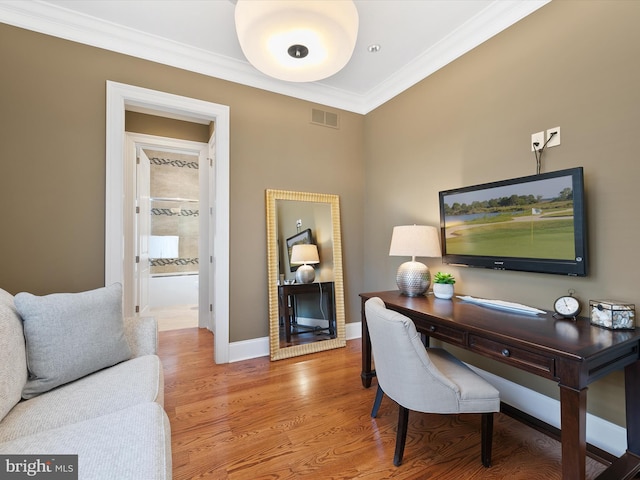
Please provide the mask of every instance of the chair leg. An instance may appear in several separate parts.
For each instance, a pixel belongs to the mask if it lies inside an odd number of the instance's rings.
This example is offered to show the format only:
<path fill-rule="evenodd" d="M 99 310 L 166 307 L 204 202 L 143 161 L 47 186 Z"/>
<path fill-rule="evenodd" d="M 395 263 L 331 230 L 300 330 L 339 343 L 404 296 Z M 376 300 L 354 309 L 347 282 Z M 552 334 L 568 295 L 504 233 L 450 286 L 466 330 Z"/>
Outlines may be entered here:
<path fill-rule="evenodd" d="M 409 409 L 399 405 L 399 412 L 397 432 L 396 443 L 394 458 L 393 462 L 396 467 L 401 465 L 406 441 L 409 413 Z"/>
<path fill-rule="evenodd" d="M 493 422 L 494 417 L 493 413 L 482 413 L 481 432 L 481 460 L 484 467 L 490 467 L 491 463 L 492 450 Z"/>
<path fill-rule="evenodd" d="M 384 393 L 380 386 L 378 385 L 375 398 L 373 407 L 371 413 L 371 417 L 374 418 L 377 416 L 377 413 L 381 403 Z"/>

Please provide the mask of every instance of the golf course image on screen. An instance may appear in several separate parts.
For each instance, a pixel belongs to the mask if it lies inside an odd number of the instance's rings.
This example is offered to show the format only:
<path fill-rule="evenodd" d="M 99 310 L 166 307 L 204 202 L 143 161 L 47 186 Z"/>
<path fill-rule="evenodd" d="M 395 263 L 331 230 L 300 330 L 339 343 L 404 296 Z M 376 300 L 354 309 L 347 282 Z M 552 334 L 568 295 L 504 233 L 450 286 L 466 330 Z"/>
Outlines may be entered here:
<path fill-rule="evenodd" d="M 444 222 L 446 242 L 446 250 L 448 254 L 571 260 L 575 259 L 573 193 L 571 176 L 557 178 L 517 185 L 504 186 L 483 190 L 451 194 L 444 198 Z"/>

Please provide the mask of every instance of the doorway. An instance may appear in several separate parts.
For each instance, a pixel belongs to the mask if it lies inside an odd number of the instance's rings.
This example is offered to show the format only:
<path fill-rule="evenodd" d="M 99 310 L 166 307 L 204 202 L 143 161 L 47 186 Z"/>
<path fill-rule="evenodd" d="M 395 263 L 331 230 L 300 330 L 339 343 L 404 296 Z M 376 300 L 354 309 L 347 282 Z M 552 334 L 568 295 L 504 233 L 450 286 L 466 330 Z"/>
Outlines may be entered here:
<path fill-rule="evenodd" d="M 133 269 L 135 277 L 135 310 L 138 315 L 156 317 L 159 331 L 196 327 L 214 329 L 210 321 L 208 298 L 203 296 L 204 305 L 200 305 L 199 285 L 201 276 L 210 276 L 208 261 L 201 262 L 201 242 L 206 242 L 207 235 L 201 236 L 199 232 L 208 230 L 208 217 L 200 214 L 207 211 L 207 195 L 203 194 L 208 184 L 208 147 L 206 143 L 127 132 L 126 137 L 127 158 L 135 155 L 136 170 L 135 191 L 136 225 L 133 242 L 137 249 Z"/>
<path fill-rule="evenodd" d="M 106 179 L 105 225 L 105 285 L 121 281 L 125 292 L 130 289 L 133 276 L 126 271 L 131 263 L 125 261 L 125 229 L 132 228 L 134 211 L 125 211 L 125 193 L 131 190 L 131 175 L 127 175 L 130 166 L 124 160 L 125 144 L 124 118 L 126 108 L 143 109 L 152 114 L 191 121 L 201 121 L 214 122 L 216 129 L 208 147 L 211 154 L 209 185 L 205 192 L 214 191 L 207 204 L 215 204 L 215 218 L 207 211 L 209 220 L 208 238 L 216 241 L 207 241 L 202 255 L 209 260 L 209 278 L 200 278 L 200 295 L 205 295 L 208 300 L 210 321 L 214 328 L 214 358 L 216 363 L 229 363 L 229 107 L 200 100 L 114 82 L 107 80 Z M 130 307 L 125 304 L 125 315 Z M 200 305 L 206 304 L 200 297 Z"/>

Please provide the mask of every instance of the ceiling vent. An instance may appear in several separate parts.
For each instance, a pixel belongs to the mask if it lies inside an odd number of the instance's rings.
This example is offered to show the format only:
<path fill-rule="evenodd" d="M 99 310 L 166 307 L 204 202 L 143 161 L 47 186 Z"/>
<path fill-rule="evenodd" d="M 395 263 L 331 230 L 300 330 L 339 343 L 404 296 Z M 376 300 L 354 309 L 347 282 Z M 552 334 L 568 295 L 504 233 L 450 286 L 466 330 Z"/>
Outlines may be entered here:
<path fill-rule="evenodd" d="M 339 118 L 338 114 L 330 112 L 323 111 L 318 109 L 311 109 L 311 123 L 313 124 L 325 126 L 338 129 L 339 127 Z"/>

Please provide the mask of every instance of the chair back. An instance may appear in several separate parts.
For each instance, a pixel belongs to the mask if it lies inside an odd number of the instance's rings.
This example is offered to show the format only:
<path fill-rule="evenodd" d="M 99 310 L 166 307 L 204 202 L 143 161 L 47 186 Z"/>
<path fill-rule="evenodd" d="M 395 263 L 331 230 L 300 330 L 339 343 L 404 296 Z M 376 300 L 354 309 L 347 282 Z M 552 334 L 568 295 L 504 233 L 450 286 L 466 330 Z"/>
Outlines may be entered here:
<path fill-rule="evenodd" d="M 376 374 L 380 386 L 385 394 L 404 407 L 412 410 L 436 413 L 448 413 L 457 411 L 458 405 L 459 387 L 438 370 L 430 358 L 412 320 L 402 314 L 388 309 L 380 298 L 375 297 L 368 300 L 365 304 L 366 319 L 371 342 Z"/>

